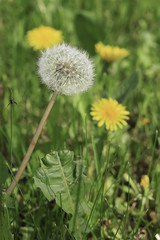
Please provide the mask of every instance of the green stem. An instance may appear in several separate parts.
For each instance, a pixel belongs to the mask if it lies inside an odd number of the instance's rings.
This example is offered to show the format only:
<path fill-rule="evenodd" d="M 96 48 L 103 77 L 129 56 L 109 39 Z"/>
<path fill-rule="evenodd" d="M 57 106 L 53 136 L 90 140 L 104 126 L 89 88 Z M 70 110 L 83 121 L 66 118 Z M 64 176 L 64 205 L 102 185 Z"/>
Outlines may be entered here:
<path fill-rule="evenodd" d="M 10 119 L 11 119 L 10 135 L 10 155 L 11 169 L 12 171 L 12 141 L 13 127 L 13 107 L 11 103 Z"/>
<path fill-rule="evenodd" d="M 92 136 L 92 144 L 93 150 L 95 161 L 95 165 L 97 177 L 98 180 L 99 178 L 99 174 L 100 170 L 99 161 L 97 154 L 96 145 L 95 146 L 94 136 Z"/>

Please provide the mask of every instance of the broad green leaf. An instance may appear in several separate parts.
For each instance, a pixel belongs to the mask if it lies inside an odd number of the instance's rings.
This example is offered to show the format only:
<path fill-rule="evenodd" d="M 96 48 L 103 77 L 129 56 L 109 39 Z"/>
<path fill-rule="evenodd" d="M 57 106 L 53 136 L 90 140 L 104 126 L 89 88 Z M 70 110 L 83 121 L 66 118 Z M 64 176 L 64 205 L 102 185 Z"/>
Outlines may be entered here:
<path fill-rule="evenodd" d="M 85 198 L 85 195 L 88 190 L 90 186 L 90 183 L 88 179 L 83 173 L 82 165 L 81 161 L 73 161 L 74 155 L 71 151 L 64 150 L 59 152 L 53 151 L 45 156 L 42 160 L 42 167 L 37 170 L 34 177 L 35 185 L 40 188 L 47 199 L 50 200 L 55 199 L 56 203 L 67 213 L 72 215 L 72 217 L 69 225 L 71 233 L 72 231 L 77 240 L 78 239 L 82 239 L 82 234 L 86 227 L 88 217 L 91 211 L 91 207 Z M 86 232 L 89 231 L 89 227 Z"/>
<path fill-rule="evenodd" d="M 60 151 L 59 156 L 57 152 L 50 152 L 52 153 L 46 155 L 46 157 L 42 159 L 43 167 L 39 169 L 36 173 L 34 178 L 36 186 L 41 188 L 41 189 L 43 193 L 49 201 L 50 200 L 55 199 L 57 203 L 57 204 L 61 206 L 65 212 L 73 214 L 74 210 L 74 208 L 69 189 L 68 184 L 72 184 L 73 180 L 73 173 L 74 165 L 72 164 L 73 158 L 73 153 L 71 152 L 65 151 L 67 152 L 61 152 Z M 61 200 L 63 197 L 63 203 L 65 203 L 62 207 L 61 204 Z M 60 160 L 61 157 L 61 162 Z"/>
<path fill-rule="evenodd" d="M 123 102 L 128 95 L 134 90 L 135 90 L 138 85 L 139 80 L 139 76 L 137 72 L 134 73 L 128 78 L 122 81 L 122 82 L 118 87 L 118 88 L 113 95 L 113 97 L 117 99 L 118 102 Z"/>
<path fill-rule="evenodd" d="M 4 192 L 1 197 L 1 202 L 2 206 L 9 208 L 15 208 L 15 203 L 13 198 L 9 196 L 6 192 Z"/>
<path fill-rule="evenodd" d="M 87 11 L 82 11 L 76 15 L 75 20 L 75 30 L 82 46 L 85 49 L 91 54 L 94 54 L 95 52 L 95 46 L 94 46 L 98 41 L 102 41 L 104 37 L 104 29 L 102 24 L 96 16 L 95 13 Z"/>

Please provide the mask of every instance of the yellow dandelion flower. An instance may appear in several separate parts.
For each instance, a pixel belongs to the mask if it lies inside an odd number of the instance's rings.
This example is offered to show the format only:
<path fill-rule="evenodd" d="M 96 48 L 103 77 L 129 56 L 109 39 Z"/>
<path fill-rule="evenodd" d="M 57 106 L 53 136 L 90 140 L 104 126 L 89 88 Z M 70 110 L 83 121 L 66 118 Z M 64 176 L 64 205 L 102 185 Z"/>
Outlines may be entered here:
<path fill-rule="evenodd" d="M 105 45 L 101 42 L 98 42 L 95 46 L 96 51 L 102 58 L 104 60 L 108 62 L 113 62 L 120 59 L 125 57 L 129 55 L 129 51 L 123 48 L 119 48 L 118 46 L 112 47 L 114 46 Z"/>
<path fill-rule="evenodd" d="M 104 124 L 106 125 L 106 129 L 109 130 L 114 131 L 112 130 L 117 130 L 117 127 L 122 128 L 123 125 L 127 125 L 127 123 L 128 122 L 124 121 L 130 118 L 126 115 L 129 115 L 129 112 L 127 111 L 126 110 L 125 106 L 124 106 L 120 104 L 115 100 L 111 98 L 107 99 L 103 98 L 99 100 L 92 105 L 91 112 L 90 114 L 93 116 L 93 120 L 99 121 L 98 123 L 98 127 L 100 127 Z"/>
<path fill-rule="evenodd" d="M 63 40 L 62 31 L 58 30 L 55 29 L 47 26 L 41 26 L 37 28 L 35 28 L 27 32 L 26 38 L 28 43 L 31 48 L 32 46 L 34 50 L 41 50 L 49 48 L 55 45 L 63 42 Z"/>
<path fill-rule="evenodd" d="M 146 189 L 149 185 L 150 180 L 149 179 L 148 175 L 143 175 L 141 178 L 140 186 L 144 189 Z"/>

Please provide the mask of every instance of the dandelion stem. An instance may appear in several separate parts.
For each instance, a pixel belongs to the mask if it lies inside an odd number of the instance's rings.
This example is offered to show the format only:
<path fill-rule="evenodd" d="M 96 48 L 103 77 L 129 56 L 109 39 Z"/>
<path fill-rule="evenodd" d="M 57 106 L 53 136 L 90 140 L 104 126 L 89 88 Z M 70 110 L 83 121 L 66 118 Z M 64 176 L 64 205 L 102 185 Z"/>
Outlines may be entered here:
<path fill-rule="evenodd" d="M 34 135 L 30 144 L 27 151 L 26 155 L 25 155 L 17 173 L 15 177 L 7 190 L 8 195 L 12 195 L 11 194 L 15 187 L 18 182 L 19 181 L 22 174 L 25 169 L 28 162 L 33 151 L 35 147 L 41 132 L 44 125 L 54 104 L 57 96 L 58 94 L 57 90 L 53 95 L 44 113 L 37 129 L 35 135 Z"/>

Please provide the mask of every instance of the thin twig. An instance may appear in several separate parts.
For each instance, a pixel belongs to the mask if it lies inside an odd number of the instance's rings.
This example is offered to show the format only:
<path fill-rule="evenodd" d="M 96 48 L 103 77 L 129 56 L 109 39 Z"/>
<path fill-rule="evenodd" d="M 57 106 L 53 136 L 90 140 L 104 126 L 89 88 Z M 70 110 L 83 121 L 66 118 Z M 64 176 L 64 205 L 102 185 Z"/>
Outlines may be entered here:
<path fill-rule="evenodd" d="M 32 140 L 28 148 L 26 155 L 25 155 L 17 173 L 15 177 L 7 190 L 8 195 L 12 195 L 11 194 L 14 189 L 16 185 L 19 181 L 22 174 L 25 169 L 28 162 L 33 151 L 35 147 L 41 132 L 44 125 L 53 106 L 55 102 L 56 98 L 58 94 L 58 92 L 54 92 L 54 93 L 46 109 L 40 122 L 36 132 L 32 139 Z"/>

